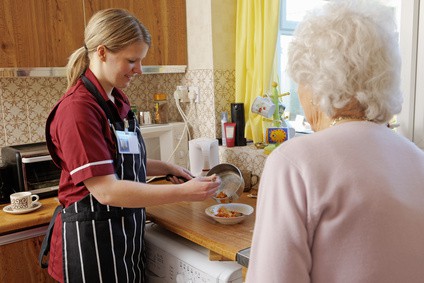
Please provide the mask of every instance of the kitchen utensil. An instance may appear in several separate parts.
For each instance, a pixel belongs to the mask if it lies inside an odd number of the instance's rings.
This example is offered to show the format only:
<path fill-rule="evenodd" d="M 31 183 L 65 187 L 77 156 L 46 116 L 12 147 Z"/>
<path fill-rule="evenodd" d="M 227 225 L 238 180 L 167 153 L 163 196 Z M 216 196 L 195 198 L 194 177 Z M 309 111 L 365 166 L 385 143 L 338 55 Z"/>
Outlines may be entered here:
<path fill-rule="evenodd" d="M 233 203 L 229 204 L 220 204 L 211 206 L 205 209 L 205 213 L 216 221 L 222 224 L 232 225 L 235 224 L 239 223 L 244 220 L 247 216 L 253 213 L 254 209 L 250 205 L 238 203 Z M 243 214 L 241 216 L 233 217 L 222 217 L 216 216 L 218 212 L 218 210 L 223 207 L 229 211 L 233 211 L 238 212 Z"/>
<path fill-rule="evenodd" d="M 206 176 L 209 176 L 215 174 L 221 179 L 221 184 L 217 191 L 215 196 L 222 192 L 228 197 L 226 198 L 222 198 L 212 197 L 219 203 L 227 203 L 236 201 L 240 197 L 243 192 L 244 188 L 244 181 L 241 173 L 239 169 L 235 166 L 231 164 L 227 163 L 223 163 L 217 165 L 210 170 L 209 171 Z"/>
<path fill-rule="evenodd" d="M 172 181 L 170 180 L 174 177 L 178 177 L 177 178 L 184 182 L 186 182 L 189 180 L 183 177 L 179 176 L 178 176 L 171 174 L 167 174 L 165 178 L 166 178 L 167 181 Z M 195 176 L 191 175 L 191 173 L 185 170 L 193 179 L 194 177 Z"/>
<path fill-rule="evenodd" d="M 219 163 L 219 157 L 218 140 L 209 138 L 198 138 L 189 141 L 189 148 L 190 170 L 194 176 L 199 176 L 204 175 L 212 168 Z"/>

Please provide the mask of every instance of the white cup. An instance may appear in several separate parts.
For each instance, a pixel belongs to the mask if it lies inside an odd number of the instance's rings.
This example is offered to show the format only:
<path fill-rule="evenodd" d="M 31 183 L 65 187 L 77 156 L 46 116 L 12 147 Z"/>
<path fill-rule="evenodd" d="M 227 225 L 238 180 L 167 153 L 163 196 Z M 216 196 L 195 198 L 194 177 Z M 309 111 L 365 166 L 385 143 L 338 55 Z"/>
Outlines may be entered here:
<path fill-rule="evenodd" d="M 270 118 L 274 113 L 276 105 L 274 104 L 270 98 L 259 96 L 255 98 L 251 107 L 251 111 L 267 118 Z"/>
<path fill-rule="evenodd" d="M 34 195 L 33 196 L 31 192 L 17 192 L 19 193 L 14 193 L 10 195 L 10 198 L 12 209 L 16 211 L 28 209 L 33 207 L 33 203 L 39 200 L 39 196 L 38 195 Z"/>

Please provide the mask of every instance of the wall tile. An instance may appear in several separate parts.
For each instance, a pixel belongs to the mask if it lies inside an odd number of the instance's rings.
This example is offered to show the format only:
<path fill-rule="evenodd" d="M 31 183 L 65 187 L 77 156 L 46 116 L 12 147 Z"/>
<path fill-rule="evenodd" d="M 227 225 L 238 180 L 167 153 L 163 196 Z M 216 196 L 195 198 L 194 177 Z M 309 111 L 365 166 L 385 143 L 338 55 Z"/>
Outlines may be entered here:
<path fill-rule="evenodd" d="M 22 121 L 18 122 L 15 122 L 5 123 L 6 140 L 5 141 L 6 145 L 10 145 L 23 144 L 30 143 L 30 140 L 29 129 L 27 121 Z"/>
<path fill-rule="evenodd" d="M 1 81 L 2 90 L 1 94 L 3 100 L 14 99 L 23 99 L 26 95 L 25 93 L 26 89 L 25 84 L 25 80 L 18 78 L 2 78 Z"/>
<path fill-rule="evenodd" d="M 142 75 L 134 79 L 130 86 L 124 90 L 131 102 L 140 111 L 153 111 L 154 107 L 153 94 L 161 92 L 168 94 L 168 121 L 184 121 L 177 108 L 176 102 L 173 97 L 173 93 L 178 85 L 191 86 L 198 86 L 200 94 L 200 102 L 192 105 L 188 103 L 180 103 L 181 107 L 188 118 L 190 126 L 190 133 L 192 138 L 205 137 L 221 137 L 220 116 L 222 111 L 230 112 L 230 103 L 234 101 L 234 70 L 190 70 L 183 74 L 150 74 Z M 21 78 L 0 78 L 0 147 L 12 145 L 45 141 L 44 130 L 46 119 L 52 108 L 66 90 L 66 78 L 60 77 L 25 77 Z"/>

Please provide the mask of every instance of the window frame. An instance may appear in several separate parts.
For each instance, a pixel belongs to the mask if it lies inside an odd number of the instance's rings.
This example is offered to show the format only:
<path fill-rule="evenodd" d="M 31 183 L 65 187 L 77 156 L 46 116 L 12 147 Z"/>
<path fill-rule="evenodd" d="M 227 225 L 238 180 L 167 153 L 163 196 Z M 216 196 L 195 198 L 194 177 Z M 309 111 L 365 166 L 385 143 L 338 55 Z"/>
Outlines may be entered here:
<path fill-rule="evenodd" d="M 416 143 L 420 147 L 424 149 L 424 126 L 422 121 L 424 116 L 424 86 L 424 69 L 422 65 L 424 64 L 424 53 L 419 51 L 424 49 L 424 23 L 419 21 L 420 16 L 424 18 L 424 6 L 420 4 L 420 0 L 402 0 L 401 9 L 400 41 L 402 61 L 401 80 L 401 85 L 404 96 L 404 100 L 402 110 L 398 116 L 400 125 L 399 129 L 399 133 Z"/>

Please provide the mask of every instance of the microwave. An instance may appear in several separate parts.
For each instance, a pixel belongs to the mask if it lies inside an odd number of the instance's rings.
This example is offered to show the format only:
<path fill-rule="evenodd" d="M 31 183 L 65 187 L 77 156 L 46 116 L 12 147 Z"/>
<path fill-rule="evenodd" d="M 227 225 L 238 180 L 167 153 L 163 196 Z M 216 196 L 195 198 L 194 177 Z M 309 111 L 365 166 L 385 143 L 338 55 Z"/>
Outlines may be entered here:
<path fill-rule="evenodd" d="M 152 159 L 159 160 L 175 164 L 187 168 L 189 167 L 188 140 L 188 128 L 184 122 L 172 122 L 167 124 L 154 124 L 141 126 L 140 129 L 142 136 L 146 146 L 147 158 Z"/>
<path fill-rule="evenodd" d="M 23 191 L 29 191 L 40 196 L 40 198 L 55 196 L 57 196 L 59 181 L 61 173 L 61 169 L 54 164 L 49 153 L 45 142 L 38 143 L 34 143 L 2 147 L 1 152 L 3 162 L 3 166 L 7 169 L 10 174 L 8 179 L 9 195 L 11 193 Z M 3 196 L 8 198 L 10 196 Z"/>

